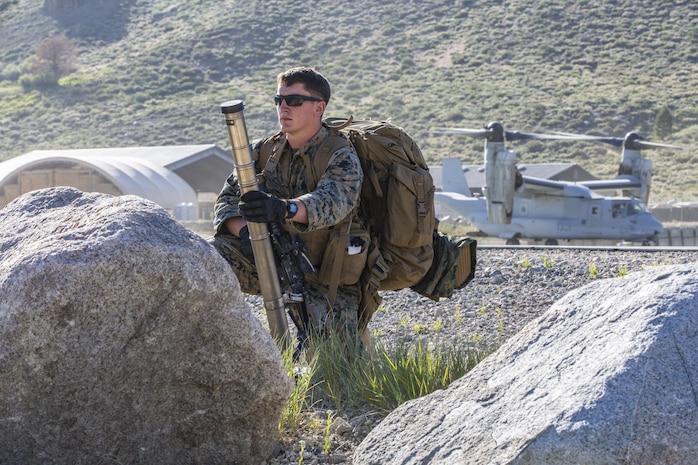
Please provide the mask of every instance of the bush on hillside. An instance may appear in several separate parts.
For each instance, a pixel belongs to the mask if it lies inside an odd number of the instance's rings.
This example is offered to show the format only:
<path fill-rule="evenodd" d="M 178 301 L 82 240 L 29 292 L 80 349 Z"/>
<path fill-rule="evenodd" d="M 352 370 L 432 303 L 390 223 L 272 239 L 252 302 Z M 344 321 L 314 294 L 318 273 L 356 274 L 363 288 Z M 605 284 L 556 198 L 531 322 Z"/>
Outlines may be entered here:
<path fill-rule="evenodd" d="M 22 74 L 18 81 L 24 91 L 28 92 L 32 90 L 43 90 L 58 86 L 58 77 L 51 74 Z"/>

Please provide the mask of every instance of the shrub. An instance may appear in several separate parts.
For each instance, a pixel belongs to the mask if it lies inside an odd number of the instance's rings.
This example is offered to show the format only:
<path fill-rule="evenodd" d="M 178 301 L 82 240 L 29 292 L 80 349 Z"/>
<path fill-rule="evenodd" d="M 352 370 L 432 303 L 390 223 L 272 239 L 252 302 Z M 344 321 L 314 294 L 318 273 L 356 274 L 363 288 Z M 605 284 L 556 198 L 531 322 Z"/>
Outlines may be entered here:
<path fill-rule="evenodd" d="M 24 91 L 27 92 L 33 90 L 41 90 L 57 86 L 58 82 L 58 77 L 51 74 L 25 74 L 20 76 L 18 81 Z"/>
<path fill-rule="evenodd" d="M 0 73 L 0 80 L 17 81 L 20 77 L 26 70 L 23 70 L 22 66 L 13 63 L 7 65 Z"/>

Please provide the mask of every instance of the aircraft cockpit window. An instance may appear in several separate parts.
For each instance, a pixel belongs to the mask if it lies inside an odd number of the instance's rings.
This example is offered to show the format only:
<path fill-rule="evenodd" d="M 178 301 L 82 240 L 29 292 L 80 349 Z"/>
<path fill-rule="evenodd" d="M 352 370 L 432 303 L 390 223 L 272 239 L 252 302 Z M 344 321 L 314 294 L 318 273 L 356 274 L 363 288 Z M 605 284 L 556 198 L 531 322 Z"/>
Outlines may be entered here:
<path fill-rule="evenodd" d="M 638 204 L 633 203 L 628 205 L 628 213 L 627 211 L 628 216 L 630 216 L 638 214 L 643 212 L 643 208 Z"/>
<path fill-rule="evenodd" d="M 622 218 L 626 216 L 626 210 L 627 208 L 625 203 L 623 202 L 617 202 L 612 204 L 612 217 L 615 218 Z"/>

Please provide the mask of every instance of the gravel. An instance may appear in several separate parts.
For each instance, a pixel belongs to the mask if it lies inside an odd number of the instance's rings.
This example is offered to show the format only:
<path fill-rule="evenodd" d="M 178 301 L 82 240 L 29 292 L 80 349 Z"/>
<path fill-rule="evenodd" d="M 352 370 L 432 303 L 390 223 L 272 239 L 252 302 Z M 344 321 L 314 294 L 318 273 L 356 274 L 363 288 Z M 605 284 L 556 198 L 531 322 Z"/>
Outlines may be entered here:
<path fill-rule="evenodd" d="M 373 337 L 387 344 L 398 339 L 421 339 L 438 344 L 463 344 L 474 343 L 499 344 L 518 331 L 529 322 L 546 311 L 552 304 L 570 291 L 596 280 L 622 276 L 632 280 L 632 273 L 651 267 L 693 262 L 698 260 L 698 249 L 659 250 L 644 248 L 627 249 L 609 248 L 589 248 L 585 249 L 542 247 L 514 247 L 508 248 L 478 247 L 476 277 L 466 288 L 458 291 L 449 299 L 443 299 L 437 303 L 408 290 L 383 293 L 383 306 L 374 316 L 369 326 Z M 293 437 L 281 439 L 274 456 L 266 464 L 351 464 L 353 451 L 370 430 L 381 420 L 380 416 L 367 412 L 332 412 L 320 407 L 308 413 L 303 425 Z M 257 296 L 248 298 L 260 320 L 266 323 L 261 301 Z M 329 437 L 331 444 L 328 454 L 324 442 L 328 437 L 325 430 L 328 413 L 334 418 Z M 303 447 L 303 459 L 299 458 Z"/>

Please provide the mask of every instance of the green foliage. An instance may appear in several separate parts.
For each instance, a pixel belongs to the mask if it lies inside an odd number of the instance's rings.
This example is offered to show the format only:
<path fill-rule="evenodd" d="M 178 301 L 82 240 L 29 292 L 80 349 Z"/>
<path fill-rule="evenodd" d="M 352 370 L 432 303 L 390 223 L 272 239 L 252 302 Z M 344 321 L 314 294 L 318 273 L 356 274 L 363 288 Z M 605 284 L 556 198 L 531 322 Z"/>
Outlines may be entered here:
<path fill-rule="evenodd" d="M 303 463 L 305 452 L 305 448 L 306 444 L 305 441 L 301 440 L 300 443 L 300 447 L 299 456 L 298 465 L 303 465 Z"/>
<path fill-rule="evenodd" d="M 618 268 L 618 276 L 621 277 L 626 276 L 628 272 L 628 269 L 626 265 L 620 265 L 619 263 Z"/>
<path fill-rule="evenodd" d="M 531 262 L 528 257 L 524 257 L 516 262 L 517 268 L 519 271 L 523 269 L 524 270 L 529 269 L 533 266 Z"/>
<path fill-rule="evenodd" d="M 21 76 L 29 71 L 29 64 L 20 64 L 10 63 L 3 68 L 0 72 L 0 80 L 14 81 L 18 81 Z"/>
<path fill-rule="evenodd" d="M 28 92 L 32 90 L 43 90 L 55 87 L 58 83 L 58 78 L 52 74 L 27 74 L 20 76 L 18 81 L 24 91 Z"/>
<path fill-rule="evenodd" d="M 591 262 L 588 267 L 589 274 L 591 278 L 596 279 L 598 276 L 598 270 L 596 262 Z"/>
<path fill-rule="evenodd" d="M 440 331 L 444 329 L 445 325 L 442 319 L 440 318 L 438 318 L 433 324 L 431 330 L 432 328 L 432 331 L 436 332 Z"/>
<path fill-rule="evenodd" d="M 454 313 L 455 320 L 457 324 L 462 324 L 464 320 L 460 304 L 456 304 L 455 310 Z"/>
<path fill-rule="evenodd" d="M 312 407 L 311 390 L 315 369 L 313 363 L 305 367 L 296 367 L 293 361 L 293 356 L 294 348 L 290 347 L 282 352 L 282 357 L 286 371 L 289 377 L 294 380 L 294 388 L 284 409 L 279 420 L 279 434 L 292 436 L 294 432 L 298 430 L 304 413 L 308 411 Z"/>
<path fill-rule="evenodd" d="M 543 262 L 543 266 L 548 269 L 554 268 L 555 264 L 554 260 L 543 254 L 541 258 Z"/>
<path fill-rule="evenodd" d="M 326 425 L 325 432 L 323 442 L 323 447 L 322 451 L 324 455 L 329 455 L 332 443 L 331 442 L 331 429 L 333 418 L 332 411 L 327 411 Z"/>
<path fill-rule="evenodd" d="M 673 132 L 673 116 L 670 110 L 666 106 L 662 106 L 662 107 L 657 114 L 655 122 L 654 131 L 656 137 L 660 140 L 666 140 Z"/>
<path fill-rule="evenodd" d="M 412 342 L 401 340 L 387 347 L 378 341 L 370 350 L 366 351 L 358 347 L 348 348 L 337 339 L 332 337 L 312 345 L 313 366 L 318 378 L 313 390 L 315 397 L 331 401 L 336 408 L 367 406 L 376 411 L 386 414 L 407 400 L 421 397 L 439 389 L 443 389 L 470 370 L 492 351 L 474 347 L 465 349 L 459 347 L 443 346 L 434 347 L 422 341 Z"/>
<path fill-rule="evenodd" d="M 533 1 L 524 5 L 496 0 L 399 2 L 394 0 L 346 5 L 322 0 L 310 7 L 278 1 L 224 3 L 211 0 L 181 4 L 156 0 L 114 2 L 99 8 L 84 8 L 68 23 L 47 15 L 41 0 L 0 1 L 0 62 L 1 78 L 12 82 L 22 79 L 22 85 L 2 95 L 0 160 L 41 148 L 215 143 L 224 148 L 229 145 L 219 110 L 220 102 L 234 98 L 245 99 L 248 130 L 252 140 L 277 130 L 275 111 L 269 97 L 274 93 L 276 73 L 296 64 L 313 64 L 330 78 L 334 90 L 327 116 L 353 115 L 359 118 L 389 119 L 404 127 L 418 141 L 430 163 L 436 163 L 444 156 L 458 154 L 466 164 L 482 163 L 482 142 L 433 132 L 435 126 L 481 127 L 491 120 L 503 121 L 508 129 L 526 131 L 561 131 L 621 137 L 631 130 L 652 137 L 662 106 L 674 113 L 669 142 L 693 147 L 698 139 L 698 62 L 698 28 L 692 23 L 694 3 L 618 0 L 613 2 Z M 525 162 L 577 162 L 596 176 L 612 175 L 617 168 L 618 152 L 595 143 L 538 143 L 513 145 Z M 92 79 L 69 86 L 48 85 L 45 79 L 19 77 L 30 73 L 22 67 L 42 42 L 64 33 L 75 43 L 76 67 Z M 698 177 L 698 165 L 692 160 L 675 161 L 659 152 L 655 159 L 652 197 L 656 202 L 676 197 L 686 201 L 698 199 L 698 188 L 681 186 L 680 179 Z M 28 112 L 18 103 L 29 89 L 41 89 L 41 104 L 52 112 Z M 278 11 L 287 12 L 279 22 Z"/>

